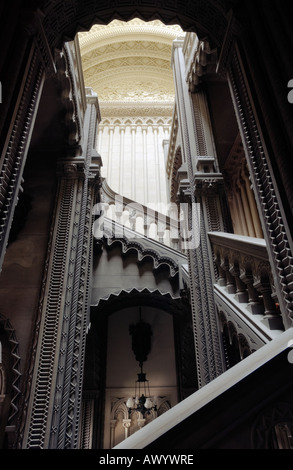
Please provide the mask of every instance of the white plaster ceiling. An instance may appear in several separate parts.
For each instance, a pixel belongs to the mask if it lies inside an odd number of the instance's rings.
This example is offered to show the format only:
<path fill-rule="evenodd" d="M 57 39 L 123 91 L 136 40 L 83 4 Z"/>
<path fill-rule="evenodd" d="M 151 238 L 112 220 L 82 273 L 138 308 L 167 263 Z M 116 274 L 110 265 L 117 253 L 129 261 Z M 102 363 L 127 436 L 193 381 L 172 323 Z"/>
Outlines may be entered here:
<path fill-rule="evenodd" d="M 92 88 L 98 95 L 100 102 L 122 102 L 126 103 L 143 102 L 170 102 L 174 100 L 174 85 L 171 67 L 171 53 L 173 40 L 185 34 L 178 25 L 167 26 L 157 20 L 146 23 L 139 19 L 135 19 L 126 23 L 121 21 L 115 20 L 108 25 L 95 25 L 89 32 L 79 33 L 79 39 L 84 75 L 85 85 Z"/>

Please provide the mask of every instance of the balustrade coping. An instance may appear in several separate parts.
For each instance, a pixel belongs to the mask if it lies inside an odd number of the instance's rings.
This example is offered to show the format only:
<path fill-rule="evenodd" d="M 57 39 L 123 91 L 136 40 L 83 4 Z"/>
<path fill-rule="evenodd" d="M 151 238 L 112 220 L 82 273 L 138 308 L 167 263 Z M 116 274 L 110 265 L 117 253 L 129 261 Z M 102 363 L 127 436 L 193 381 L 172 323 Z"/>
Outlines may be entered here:
<path fill-rule="evenodd" d="M 162 253 L 169 254 L 173 260 L 179 263 L 179 260 L 181 260 L 180 264 L 186 264 L 187 260 L 187 255 L 181 251 L 168 245 L 161 242 L 153 238 L 146 236 L 143 234 L 114 220 L 104 216 L 104 222 L 106 230 L 105 235 L 107 239 L 108 238 L 114 241 L 116 239 L 125 238 L 125 240 L 129 240 L 141 244 L 144 248 L 153 247 L 154 250 L 158 250 L 158 254 L 162 255 Z M 106 231 L 113 226 L 117 226 L 117 234 L 121 236 L 118 237 L 112 236 L 111 233 Z M 113 235 L 116 233 L 114 228 Z M 94 238 L 99 239 L 95 235 Z"/>
<path fill-rule="evenodd" d="M 266 243 L 264 239 L 222 232 L 208 232 L 209 238 L 212 244 L 227 248 L 230 250 L 238 251 L 240 253 L 248 255 L 265 260 L 268 260 L 268 255 Z"/>
<path fill-rule="evenodd" d="M 281 330 L 271 330 L 263 321 L 265 314 L 258 313 L 260 314 L 251 313 L 248 303 L 239 303 L 236 299 L 234 294 L 229 294 L 225 289 L 225 287 L 214 284 L 214 290 L 216 303 L 219 308 L 224 314 L 238 323 L 241 322 L 244 328 L 248 326 L 254 335 L 265 344 L 284 332 Z"/>

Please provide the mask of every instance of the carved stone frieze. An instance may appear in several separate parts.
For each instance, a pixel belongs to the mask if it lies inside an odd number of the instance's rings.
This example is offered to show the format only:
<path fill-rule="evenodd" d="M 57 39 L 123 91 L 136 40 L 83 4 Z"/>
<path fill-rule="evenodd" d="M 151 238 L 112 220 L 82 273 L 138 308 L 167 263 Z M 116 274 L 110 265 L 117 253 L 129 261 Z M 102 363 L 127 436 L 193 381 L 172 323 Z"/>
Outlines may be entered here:
<path fill-rule="evenodd" d="M 142 262 L 146 259 L 147 260 L 152 259 L 153 265 L 155 271 L 159 270 L 161 267 L 166 266 L 170 269 L 170 278 L 172 278 L 179 274 L 178 256 L 183 259 L 185 259 L 185 255 L 180 255 L 169 248 L 155 242 L 148 238 L 140 236 L 133 238 L 134 233 L 130 230 L 123 227 L 120 238 L 118 235 L 118 230 L 113 227 L 114 222 L 105 220 L 104 229 L 104 238 L 108 247 L 110 247 L 115 244 L 120 244 L 123 254 L 126 254 L 135 250 L 137 254 L 137 258 L 138 262 Z M 113 236 L 114 232 L 117 235 Z"/>

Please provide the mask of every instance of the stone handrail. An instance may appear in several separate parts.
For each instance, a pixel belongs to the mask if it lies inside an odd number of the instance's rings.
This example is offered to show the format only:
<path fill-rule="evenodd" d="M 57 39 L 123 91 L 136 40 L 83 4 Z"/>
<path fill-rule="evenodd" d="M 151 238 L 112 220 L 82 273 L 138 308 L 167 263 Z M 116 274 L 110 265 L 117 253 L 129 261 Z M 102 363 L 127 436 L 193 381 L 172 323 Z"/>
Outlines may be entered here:
<path fill-rule="evenodd" d="M 217 277 L 215 287 L 221 288 L 221 292 L 228 295 L 232 295 L 234 299 L 253 315 L 261 316 L 263 324 L 270 330 L 284 331 L 284 327 L 275 288 L 266 246 L 265 240 L 263 239 L 218 232 L 211 232 L 209 236 L 214 255 L 214 259 L 217 269 Z"/>
<path fill-rule="evenodd" d="M 166 205 L 166 214 L 157 210 L 134 201 L 117 193 L 110 188 L 104 179 L 102 186 L 102 202 L 105 206 L 105 216 L 115 221 L 119 224 L 124 225 L 130 229 L 167 246 L 173 249 L 181 251 L 180 242 L 180 224 L 178 208 L 175 204 Z"/>

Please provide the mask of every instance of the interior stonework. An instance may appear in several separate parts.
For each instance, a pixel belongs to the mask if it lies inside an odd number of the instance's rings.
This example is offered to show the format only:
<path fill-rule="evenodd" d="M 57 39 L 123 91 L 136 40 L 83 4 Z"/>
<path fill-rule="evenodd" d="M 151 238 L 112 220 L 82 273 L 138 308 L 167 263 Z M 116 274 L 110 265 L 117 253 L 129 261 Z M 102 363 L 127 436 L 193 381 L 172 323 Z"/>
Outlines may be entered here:
<path fill-rule="evenodd" d="M 192 449 L 292 449 L 292 281 L 293 277 L 292 236 L 292 106 L 288 96 L 292 70 L 290 58 L 292 6 L 275 1 L 126 1 L 21 1 L 1 5 L 0 108 L 0 448 L 5 449 L 118 449 Z M 151 347 L 143 366 L 150 384 L 151 412 L 136 411 L 127 399 L 135 395 L 134 384 L 139 368 L 131 346 L 130 326 L 139 319 L 139 311 L 152 328 Z M 140 342 L 145 347 L 147 333 Z"/>

